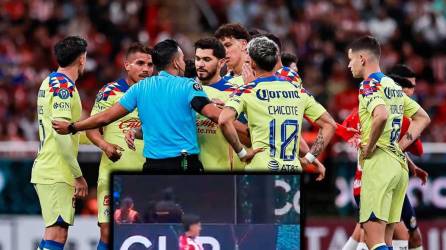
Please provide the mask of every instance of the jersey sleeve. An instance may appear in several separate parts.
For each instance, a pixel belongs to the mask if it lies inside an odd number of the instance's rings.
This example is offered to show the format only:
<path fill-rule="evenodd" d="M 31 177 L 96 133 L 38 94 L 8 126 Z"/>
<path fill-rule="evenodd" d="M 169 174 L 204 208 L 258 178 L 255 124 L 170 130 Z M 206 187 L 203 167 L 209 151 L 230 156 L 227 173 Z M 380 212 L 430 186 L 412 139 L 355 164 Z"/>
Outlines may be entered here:
<path fill-rule="evenodd" d="M 145 81 L 143 80 L 138 83 L 131 86 L 127 91 L 121 98 L 119 101 L 119 102 L 128 112 L 132 112 L 137 106 L 137 99 L 141 84 Z"/>
<path fill-rule="evenodd" d="M 90 115 L 92 116 L 112 106 L 113 104 L 111 98 L 106 98 L 103 93 L 102 88 L 98 93 L 96 97 L 96 99 Z"/>
<path fill-rule="evenodd" d="M 67 87 L 59 87 L 53 86 L 51 90 L 52 92 L 52 97 L 49 106 L 51 113 L 52 118 L 60 118 L 65 119 L 71 121 L 72 119 L 72 108 L 74 104 L 74 100 L 73 95 L 74 87 L 71 83 L 67 83 Z"/>
<path fill-rule="evenodd" d="M 246 112 L 246 102 L 244 96 L 245 93 L 250 93 L 250 90 L 245 86 L 239 88 L 233 92 L 231 97 L 228 101 L 225 106 L 228 107 L 232 108 L 237 112 L 237 116 L 239 116 L 244 112 Z M 246 118 L 247 117 L 243 116 L 242 120 Z"/>
<path fill-rule="evenodd" d="M 204 91 L 201 84 L 195 81 L 191 80 L 188 89 L 188 102 L 190 103 L 194 97 L 208 97 L 206 93 Z"/>
<path fill-rule="evenodd" d="M 305 90 L 306 89 L 302 89 L 302 91 L 301 91 L 303 95 L 306 99 L 305 106 L 304 115 L 309 119 L 312 121 L 315 121 L 319 119 L 322 114 L 326 112 L 325 108 L 315 100 L 313 96 L 309 95 Z"/>
<path fill-rule="evenodd" d="M 372 80 L 372 81 L 365 83 L 363 83 L 360 89 L 360 100 L 359 100 L 361 104 L 370 114 L 373 114 L 374 109 L 379 105 L 386 105 L 384 100 L 382 96 L 379 92 L 378 89 L 379 91 L 380 84 Z"/>
<path fill-rule="evenodd" d="M 420 105 L 415 101 L 410 98 L 406 95 L 404 93 L 403 97 L 404 103 L 404 116 L 408 117 L 412 117 L 420 108 Z"/>

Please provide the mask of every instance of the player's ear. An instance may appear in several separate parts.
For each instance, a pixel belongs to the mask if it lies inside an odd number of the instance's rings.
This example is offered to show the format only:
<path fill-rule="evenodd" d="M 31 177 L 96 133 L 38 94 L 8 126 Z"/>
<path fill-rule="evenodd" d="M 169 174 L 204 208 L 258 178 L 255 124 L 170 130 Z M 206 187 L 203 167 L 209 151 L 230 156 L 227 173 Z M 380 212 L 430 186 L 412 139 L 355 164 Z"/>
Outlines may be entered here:
<path fill-rule="evenodd" d="M 129 71 L 130 69 L 130 64 L 128 60 L 126 59 L 124 59 L 124 66 L 126 71 Z"/>
<path fill-rule="evenodd" d="M 86 53 L 84 53 L 80 55 L 79 58 L 79 65 L 83 66 L 84 65 L 86 64 Z"/>

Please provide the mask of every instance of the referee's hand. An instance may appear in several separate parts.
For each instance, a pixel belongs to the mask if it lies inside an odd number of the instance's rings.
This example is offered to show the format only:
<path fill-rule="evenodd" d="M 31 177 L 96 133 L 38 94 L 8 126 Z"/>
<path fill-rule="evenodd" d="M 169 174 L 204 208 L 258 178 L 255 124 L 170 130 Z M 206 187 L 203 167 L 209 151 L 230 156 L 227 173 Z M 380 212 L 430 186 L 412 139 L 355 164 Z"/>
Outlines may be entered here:
<path fill-rule="evenodd" d="M 135 133 L 134 129 L 132 129 L 128 130 L 125 134 L 125 141 L 127 145 L 130 149 L 134 151 L 136 150 L 134 142 L 135 138 Z"/>

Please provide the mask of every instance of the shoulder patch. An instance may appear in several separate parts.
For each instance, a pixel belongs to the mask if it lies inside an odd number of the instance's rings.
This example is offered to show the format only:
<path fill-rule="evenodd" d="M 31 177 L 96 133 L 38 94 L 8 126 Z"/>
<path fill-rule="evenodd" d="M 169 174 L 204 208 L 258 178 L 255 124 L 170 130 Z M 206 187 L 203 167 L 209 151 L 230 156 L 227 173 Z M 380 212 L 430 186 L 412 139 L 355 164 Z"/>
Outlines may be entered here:
<path fill-rule="evenodd" d="M 363 97 L 367 97 L 367 96 L 371 95 L 379 90 L 381 86 L 380 82 L 372 78 L 368 78 L 362 82 L 360 87 L 359 92 Z"/>
<path fill-rule="evenodd" d="M 75 87 L 74 84 L 63 76 L 59 75 L 54 75 L 56 76 L 50 76 L 49 83 L 50 90 L 48 92 L 53 93 L 53 96 L 57 96 L 62 99 L 66 99 L 73 96 L 73 92 L 75 91 Z"/>
<path fill-rule="evenodd" d="M 121 92 L 125 92 L 121 85 L 117 82 L 111 82 L 106 84 L 101 88 L 96 96 L 96 100 L 97 102 L 102 101 L 107 101 L 110 96 L 113 96 Z"/>
<path fill-rule="evenodd" d="M 201 85 L 201 84 L 196 82 L 196 83 L 193 84 L 193 89 L 197 91 L 202 91 L 203 89 Z"/>

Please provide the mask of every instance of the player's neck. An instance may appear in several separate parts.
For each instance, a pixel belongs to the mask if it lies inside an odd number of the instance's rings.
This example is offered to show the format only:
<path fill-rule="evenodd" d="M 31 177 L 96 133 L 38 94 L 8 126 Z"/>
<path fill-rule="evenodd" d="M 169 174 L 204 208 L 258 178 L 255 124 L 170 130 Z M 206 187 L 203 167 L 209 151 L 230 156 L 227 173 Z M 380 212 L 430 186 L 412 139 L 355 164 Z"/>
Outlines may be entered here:
<path fill-rule="evenodd" d="M 124 79 L 126 83 L 130 86 L 131 86 L 136 83 L 135 81 L 131 80 L 129 76 L 127 75 Z"/>
<path fill-rule="evenodd" d="M 242 75 L 243 61 L 241 61 L 237 66 L 230 70 L 233 71 L 236 76 L 238 76 Z"/>
<path fill-rule="evenodd" d="M 373 64 L 375 65 L 370 65 L 364 69 L 363 78 L 365 80 L 372 74 L 376 72 L 381 72 L 381 70 L 379 64 Z"/>
<path fill-rule="evenodd" d="M 221 77 L 218 73 L 214 75 L 211 79 L 207 80 L 199 80 L 202 85 L 210 85 L 220 81 L 221 79 Z"/>
<path fill-rule="evenodd" d="M 75 67 L 63 67 L 65 68 L 59 67 L 57 71 L 58 72 L 63 74 L 67 76 L 72 82 L 76 82 L 76 79 L 77 81 L 79 75 L 78 73 L 78 69 Z"/>
<path fill-rule="evenodd" d="M 262 78 L 266 77 L 273 76 L 275 71 L 274 72 L 274 68 L 273 71 L 269 71 L 257 70 L 255 76 L 257 78 Z"/>
<path fill-rule="evenodd" d="M 283 64 L 280 58 L 279 57 L 277 64 L 276 62 L 276 66 L 274 68 L 274 72 L 276 72 L 283 67 Z"/>

